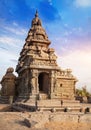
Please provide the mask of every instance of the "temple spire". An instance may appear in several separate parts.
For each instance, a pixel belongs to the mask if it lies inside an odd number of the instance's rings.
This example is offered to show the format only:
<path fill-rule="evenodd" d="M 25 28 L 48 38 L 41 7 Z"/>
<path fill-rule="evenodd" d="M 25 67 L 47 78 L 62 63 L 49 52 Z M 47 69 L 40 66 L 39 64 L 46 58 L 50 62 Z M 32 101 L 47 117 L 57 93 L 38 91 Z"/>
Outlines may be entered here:
<path fill-rule="evenodd" d="M 36 10 L 35 16 L 32 21 L 32 25 L 31 23 L 32 27 L 38 26 L 42 26 L 41 21 L 38 16 L 38 11 Z"/>
<path fill-rule="evenodd" d="M 36 9 L 35 17 L 38 17 L 38 11 Z"/>

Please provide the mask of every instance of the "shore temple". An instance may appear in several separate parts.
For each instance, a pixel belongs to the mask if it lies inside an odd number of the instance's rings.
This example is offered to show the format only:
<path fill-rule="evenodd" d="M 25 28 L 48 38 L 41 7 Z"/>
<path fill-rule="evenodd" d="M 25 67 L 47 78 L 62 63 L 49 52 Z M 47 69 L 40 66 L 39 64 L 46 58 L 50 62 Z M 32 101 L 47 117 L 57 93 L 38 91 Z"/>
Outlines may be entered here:
<path fill-rule="evenodd" d="M 1 95 L 4 96 L 11 96 L 15 97 L 15 100 L 37 99 L 62 99 L 73 100 L 75 96 L 75 84 L 77 80 L 76 79 L 71 73 L 71 70 L 69 69 L 64 70 L 60 68 L 57 64 L 57 57 L 55 54 L 55 50 L 52 48 L 50 48 L 51 41 L 49 40 L 45 30 L 42 26 L 42 23 L 38 15 L 38 13 L 36 10 L 35 16 L 32 21 L 31 23 L 31 27 L 25 40 L 25 43 L 20 53 L 20 57 L 19 57 L 17 66 L 16 67 L 16 72 L 18 73 L 18 77 L 16 77 L 13 73 L 13 68 L 8 68 L 6 73 L 3 77 L 1 81 L 2 88 L 2 92 Z"/>

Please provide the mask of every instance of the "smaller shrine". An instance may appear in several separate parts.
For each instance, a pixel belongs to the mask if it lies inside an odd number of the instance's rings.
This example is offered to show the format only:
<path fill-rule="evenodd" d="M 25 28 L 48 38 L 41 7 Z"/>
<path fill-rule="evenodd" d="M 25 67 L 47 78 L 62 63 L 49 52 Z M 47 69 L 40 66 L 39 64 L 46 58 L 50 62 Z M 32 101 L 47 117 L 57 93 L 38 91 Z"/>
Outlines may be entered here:
<path fill-rule="evenodd" d="M 7 96 L 5 97 L 15 96 L 15 86 L 16 76 L 13 74 L 14 70 L 12 67 L 10 68 L 8 68 L 5 75 L 3 77 L 1 81 L 2 88 L 1 91 L 1 96 Z"/>

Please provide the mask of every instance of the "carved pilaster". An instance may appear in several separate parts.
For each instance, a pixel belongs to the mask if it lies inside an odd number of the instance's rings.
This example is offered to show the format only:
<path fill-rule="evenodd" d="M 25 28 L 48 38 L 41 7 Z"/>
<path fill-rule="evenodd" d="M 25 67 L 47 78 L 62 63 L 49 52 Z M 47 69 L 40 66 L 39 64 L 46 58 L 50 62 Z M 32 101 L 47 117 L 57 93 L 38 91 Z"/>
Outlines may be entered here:
<path fill-rule="evenodd" d="M 49 96 L 52 98 L 54 94 L 54 89 L 55 85 L 54 87 L 55 83 L 54 80 L 55 82 L 55 71 L 51 71 L 51 78 L 50 76 L 51 80 L 51 87 L 50 85 L 51 91 L 50 89 L 51 93 L 50 91 L 51 95 Z"/>
<path fill-rule="evenodd" d="M 37 81 L 38 79 L 37 80 L 38 76 L 38 71 L 36 70 L 31 70 L 31 92 L 32 94 L 36 94 L 38 90 L 38 86 L 37 88 L 38 84 L 37 82 L 39 81 Z"/>

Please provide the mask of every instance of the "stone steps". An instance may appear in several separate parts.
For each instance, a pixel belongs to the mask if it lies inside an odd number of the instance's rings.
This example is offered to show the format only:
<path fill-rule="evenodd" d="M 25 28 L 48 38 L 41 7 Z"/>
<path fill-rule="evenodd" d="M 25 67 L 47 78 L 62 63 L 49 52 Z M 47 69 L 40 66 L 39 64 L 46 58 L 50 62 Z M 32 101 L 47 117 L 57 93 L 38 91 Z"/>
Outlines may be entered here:
<path fill-rule="evenodd" d="M 38 108 L 41 112 L 41 109 L 43 111 L 47 111 L 47 110 L 59 112 L 59 111 L 66 112 L 72 111 L 79 112 L 81 111 L 81 106 L 79 102 L 80 101 L 70 100 L 63 100 L 63 102 L 61 105 L 61 100 L 57 100 L 51 99 L 52 100 L 48 100 L 42 101 L 44 100 L 37 101 L 37 110 Z"/>
<path fill-rule="evenodd" d="M 39 93 L 39 100 L 44 100 L 48 99 L 48 94 L 44 93 Z"/>
<path fill-rule="evenodd" d="M 38 100 L 37 103 L 37 110 L 42 111 L 40 110 L 46 111 L 50 110 L 51 111 L 80 111 L 81 109 L 81 103 L 80 105 L 79 101 L 71 100 L 63 100 L 63 103 L 61 103 L 61 100 L 51 99 L 47 99 L 49 100 Z"/>
<path fill-rule="evenodd" d="M 22 103 L 15 103 L 12 105 L 12 109 L 15 111 L 24 112 L 25 111 L 29 111 L 27 112 L 32 111 L 30 112 L 36 111 L 36 107 L 34 103 L 33 105 Z"/>
<path fill-rule="evenodd" d="M 32 95 L 28 96 L 19 96 L 16 100 L 15 102 L 26 103 L 30 102 L 34 100 L 35 102 L 36 98 L 36 95 Z"/>
<path fill-rule="evenodd" d="M 12 107 L 13 111 L 25 112 L 25 111 L 29 112 L 40 111 L 45 111 L 58 112 L 72 112 L 70 111 L 75 112 L 80 112 L 81 110 L 81 108 L 79 107 L 75 108 L 77 107 L 61 107 L 57 106 L 59 107 L 55 106 L 51 106 L 47 107 L 49 106 L 45 107 L 33 106 L 31 106 L 27 104 L 21 104 L 23 103 L 19 104 L 14 104 Z"/>
<path fill-rule="evenodd" d="M 56 100 L 53 99 L 49 100 L 38 100 L 37 102 L 37 106 L 40 107 L 57 107 L 57 108 L 62 106 L 63 107 L 80 107 L 80 105 L 79 101 L 74 101 L 76 100 L 72 101 L 68 100 L 70 101 L 66 100 L 68 101 L 64 100 L 63 99 L 63 103 L 61 105 L 61 100 Z"/>
<path fill-rule="evenodd" d="M 50 107 L 45 108 L 47 107 L 43 108 L 38 108 L 38 111 L 45 111 L 58 112 L 81 112 L 81 108 L 80 107 L 78 108 L 72 108 L 66 107 L 68 108 L 62 107 L 63 108 L 59 107 L 61 108 L 57 107 L 59 108 L 55 107 L 52 108 Z"/>
<path fill-rule="evenodd" d="M 9 97 L 4 96 L 0 96 L 0 104 L 9 104 Z"/>
<path fill-rule="evenodd" d="M 60 100 L 48 99 L 46 100 L 41 100 L 33 101 L 35 100 L 30 100 L 30 102 L 24 103 L 16 103 L 13 105 L 13 109 L 17 111 L 64 111 L 62 112 L 71 111 L 81 111 L 82 106 L 80 105 L 79 101 L 75 101 L 75 100 L 72 101 L 64 100 L 62 105 Z"/>

